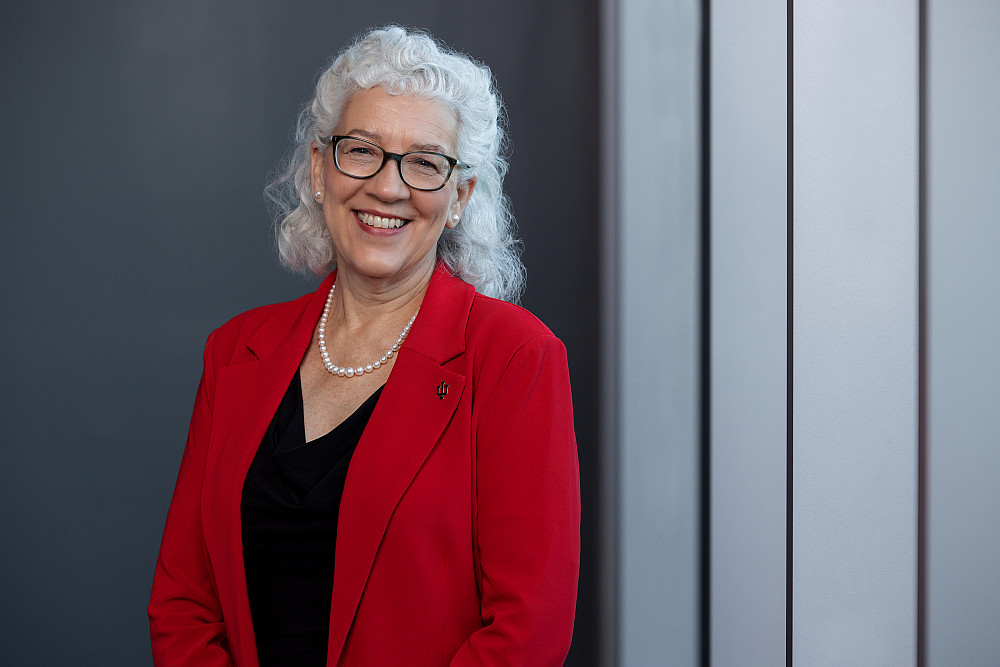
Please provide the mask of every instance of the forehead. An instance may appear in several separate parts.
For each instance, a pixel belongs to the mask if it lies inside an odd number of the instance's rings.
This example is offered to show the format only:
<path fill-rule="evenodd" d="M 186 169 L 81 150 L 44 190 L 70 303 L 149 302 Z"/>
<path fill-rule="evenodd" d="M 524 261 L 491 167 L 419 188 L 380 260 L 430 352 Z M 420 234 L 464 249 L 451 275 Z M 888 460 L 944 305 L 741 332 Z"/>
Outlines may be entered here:
<path fill-rule="evenodd" d="M 441 103 L 434 100 L 408 95 L 391 95 L 380 87 L 357 91 L 347 103 L 337 128 L 337 134 L 350 134 L 357 131 L 388 149 L 407 150 L 419 148 L 439 147 L 447 152 L 455 149 L 457 128 L 457 120 L 451 110 Z"/>

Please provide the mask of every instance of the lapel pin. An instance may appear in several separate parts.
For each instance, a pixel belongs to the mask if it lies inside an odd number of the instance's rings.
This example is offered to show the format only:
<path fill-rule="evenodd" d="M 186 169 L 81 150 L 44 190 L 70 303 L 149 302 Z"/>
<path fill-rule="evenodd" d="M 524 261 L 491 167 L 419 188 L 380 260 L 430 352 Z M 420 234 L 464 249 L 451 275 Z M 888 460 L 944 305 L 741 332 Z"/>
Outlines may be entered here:
<path fill-rule="evenodd" d="M 437 395 L 442 401 L 448 393 L 449 385 L 442 381 L 440 385 L 437 388 Z"/>

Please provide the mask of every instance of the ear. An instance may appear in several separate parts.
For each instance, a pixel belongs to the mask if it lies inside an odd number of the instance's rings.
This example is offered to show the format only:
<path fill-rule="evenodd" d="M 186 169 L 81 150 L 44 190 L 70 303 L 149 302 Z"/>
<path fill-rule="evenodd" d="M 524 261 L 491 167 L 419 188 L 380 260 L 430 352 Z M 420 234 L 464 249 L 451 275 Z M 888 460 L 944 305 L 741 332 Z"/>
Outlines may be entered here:
<path fill-rule="evenodd" d="M 465 182 L 460 182 L 457 188 L 457 198 L 452 208 L 453 212 L 446 223 L 446 226 L 451 229 L 457 226 L 462 216 L 477 182 L 477 177 L 473 176 Z M 452 216 L 458 215 L 458 221 Z"/>
<path fill-rule="evenodd" d="M 310 151 L 311 169 L 311 192 L 322 192 L 320 196 L 315 198 L 316 202 L 321 204 L 325 196 L 325 146 L 317 145 L 316 142 L 312 142 Z"/>

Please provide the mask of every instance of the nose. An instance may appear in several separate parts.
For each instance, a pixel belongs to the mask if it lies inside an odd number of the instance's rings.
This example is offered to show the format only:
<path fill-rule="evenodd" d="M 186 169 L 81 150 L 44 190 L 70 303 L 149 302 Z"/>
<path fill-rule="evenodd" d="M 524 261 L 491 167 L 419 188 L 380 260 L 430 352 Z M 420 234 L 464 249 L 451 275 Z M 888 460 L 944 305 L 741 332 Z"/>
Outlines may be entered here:
<path fill-rule="evenodd" d="M 399 160 L 390 156 L 385 162 L 379 172 L 367 180 L 370 185 L 370 192 L 383 201 L 395 201 L 409 197 L 410 189 L 402 179 Z"/>

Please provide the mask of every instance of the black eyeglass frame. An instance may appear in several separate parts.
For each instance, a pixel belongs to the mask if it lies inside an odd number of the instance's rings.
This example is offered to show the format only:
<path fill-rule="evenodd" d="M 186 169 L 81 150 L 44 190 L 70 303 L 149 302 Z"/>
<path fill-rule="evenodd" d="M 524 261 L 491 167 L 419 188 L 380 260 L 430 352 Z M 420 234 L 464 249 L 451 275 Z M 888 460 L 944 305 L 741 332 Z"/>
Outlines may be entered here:
<path fill-rule="evenodd" d="M 381 172 L 385 165 L 390 159 L 395 161 L 401 179 L 407 186 L 419 191 L 432 192 L 442 189 L 447 183 L 455 168 L 465 168 L 469 166 L 457 159 L 447 155 L 431 151 L 412 151 L 401 154 L 390 152 L 370 141 L 349 135 L 332 135 L 326 140 L 332 151 L 335 165 L 341 173 L 351 178 L 362 180 L 372 178 Z M 378 168 L 370 176 L 357 176 L 346 172 L 339 164 L 336 149 L 336 145 L 343 139 L 349 139 L 371 145 L 383 153 L 383 159 Z M 438 156 L 445 159 L 449 165 L 448 171 L 443 181 L 439 186 L 432 188 L 424 188 L 413 185 L 407 181 L 402 172 L 402 159 L 413 154 L 420 155 L 424 154 Z"/>

